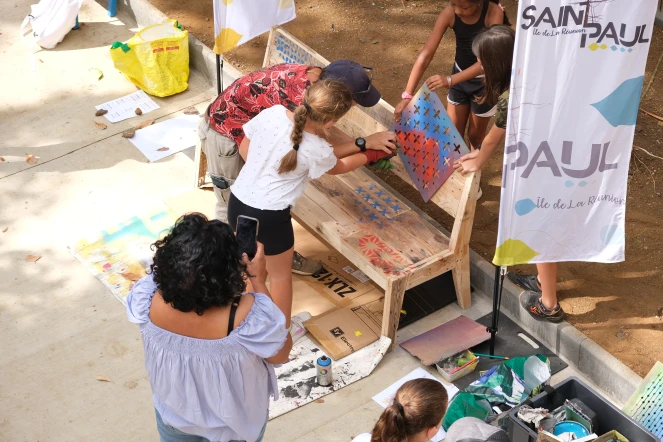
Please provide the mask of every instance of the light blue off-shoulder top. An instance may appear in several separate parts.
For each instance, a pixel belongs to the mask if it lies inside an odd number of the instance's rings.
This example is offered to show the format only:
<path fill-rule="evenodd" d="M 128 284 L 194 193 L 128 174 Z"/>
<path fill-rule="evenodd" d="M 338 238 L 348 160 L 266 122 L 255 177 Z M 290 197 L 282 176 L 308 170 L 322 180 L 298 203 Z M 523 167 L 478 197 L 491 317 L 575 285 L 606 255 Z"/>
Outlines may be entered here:
<path fill-rule="evenodd" d="M 150 321 L 149 312 L 152 298 L 158 288 L 151 275 L 147 275 L 136 283 L 127 298 L 127 312 L 129 321 L 140 325 L 145 355 L 145 365 L 152 388 L 154 405 L 165 423 L 187 433 L 198 435 L 213 441 L 243 440 L 255 442 L 266 422 L 270 395 L 278 398 L 277 381 L 273 366 L 264 360 L 277 354 L 285 343 L 288 332 L 285 327 L 285 317 L 268 296 L 257 293 L 253 294 L 255 301 L 243 322 L 225 338 L 214 340 L 197 339 L 176 334 L 157 327 Z"/>

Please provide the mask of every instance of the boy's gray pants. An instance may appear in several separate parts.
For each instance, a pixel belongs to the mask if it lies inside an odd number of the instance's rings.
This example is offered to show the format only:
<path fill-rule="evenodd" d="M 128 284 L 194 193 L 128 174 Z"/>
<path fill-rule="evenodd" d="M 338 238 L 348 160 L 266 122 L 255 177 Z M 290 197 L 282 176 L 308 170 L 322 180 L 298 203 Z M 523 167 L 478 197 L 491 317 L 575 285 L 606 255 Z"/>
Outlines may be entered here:
<path fill-rule="evenodd" d="M 235 181 L 244 163 L 238 151 L 238 147 L 233 140 L 222 135 L 217 132 L 210 126 L 208 117 L 205 115 L 200 121 L 198 130 L 201 146 L 201 150 L 205 153 L 207 160 L 207 170 L 212 180 L 215 195 L 217 199 L 215 213 L 216 218 L 224 222 L 228 222 L 227 215 L 227 210 L 228 200 L 230 193 L 230 187 Z"/>

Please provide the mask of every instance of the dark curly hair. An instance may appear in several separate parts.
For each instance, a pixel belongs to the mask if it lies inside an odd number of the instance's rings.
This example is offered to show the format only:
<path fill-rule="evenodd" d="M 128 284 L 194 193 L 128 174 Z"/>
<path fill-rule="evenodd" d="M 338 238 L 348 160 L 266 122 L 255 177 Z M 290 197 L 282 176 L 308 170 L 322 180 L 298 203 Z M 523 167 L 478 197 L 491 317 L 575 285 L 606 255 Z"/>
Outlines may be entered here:
<path fill-rule="evenodd" d="M 209 308 L 229 305 L 233 297 L 245 290 L 245 276 L 246 266 L 242 261 L 235 235 L 229 225 L 218 220 L 209 220 L 201 213 L 190 213 L 179 218 L 170 232 L 162 239 L 157 240 L 151 247 L 155 252 L 151 272 L 165 302 L 182 312 L 194 311 L 200 316 Z"/>

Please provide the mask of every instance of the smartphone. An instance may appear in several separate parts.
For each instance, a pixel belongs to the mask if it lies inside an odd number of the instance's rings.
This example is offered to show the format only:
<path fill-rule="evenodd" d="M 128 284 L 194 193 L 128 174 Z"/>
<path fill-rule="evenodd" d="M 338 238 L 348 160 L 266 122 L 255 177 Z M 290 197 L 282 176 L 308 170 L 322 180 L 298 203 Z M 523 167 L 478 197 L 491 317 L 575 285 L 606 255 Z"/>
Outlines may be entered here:
<path fill-rule="evenodd" d="M 259 223 L 258 219 L 242 215 L 238 215 L 237 220 L 236 237 L 240 250 L 240 254 L 246 253 L 250 261 L 254 258 L 257 251 L 257 238 Z"/>

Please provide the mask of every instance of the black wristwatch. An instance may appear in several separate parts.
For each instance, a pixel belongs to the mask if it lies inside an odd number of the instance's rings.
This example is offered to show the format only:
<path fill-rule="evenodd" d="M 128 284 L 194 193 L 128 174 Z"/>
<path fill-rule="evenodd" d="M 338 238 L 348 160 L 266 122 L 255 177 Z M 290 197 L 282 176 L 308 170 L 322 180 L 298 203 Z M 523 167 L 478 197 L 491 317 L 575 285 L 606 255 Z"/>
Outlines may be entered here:
<path fill-rule="evenodd" d="M 359 148 L 361 152 L 365 152 L 366 150 L 366 141 L 364 138 L 360 137 L 359 137 L 355 139 L 355 145 Z"/>

